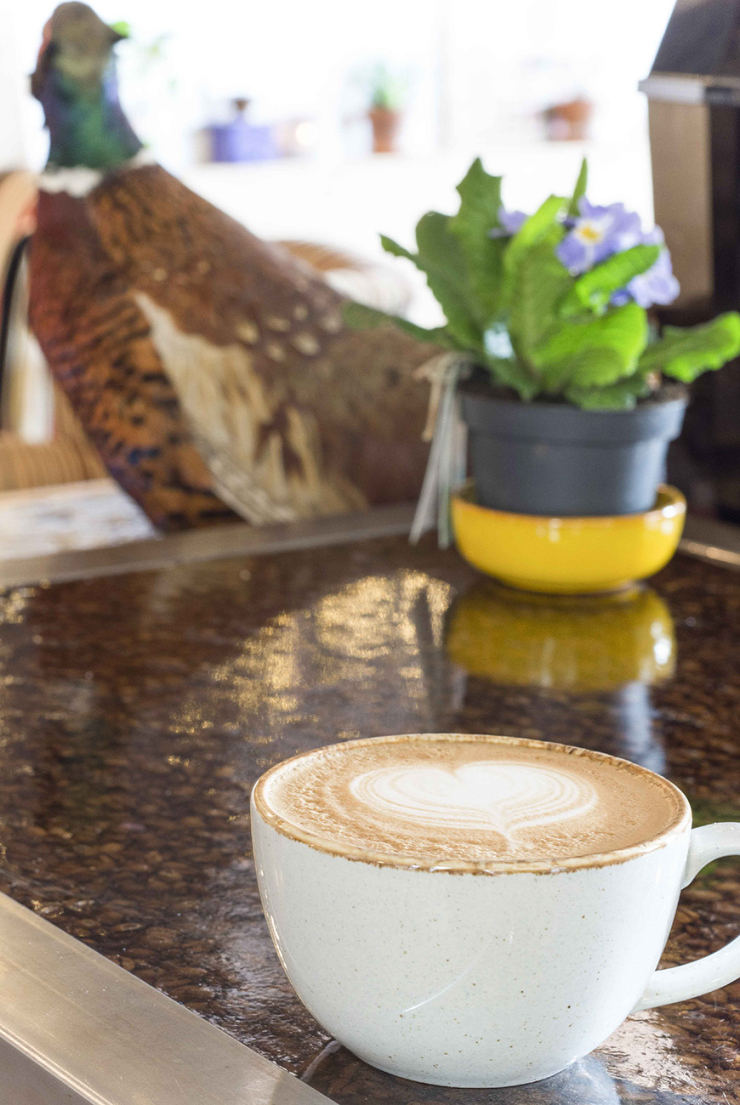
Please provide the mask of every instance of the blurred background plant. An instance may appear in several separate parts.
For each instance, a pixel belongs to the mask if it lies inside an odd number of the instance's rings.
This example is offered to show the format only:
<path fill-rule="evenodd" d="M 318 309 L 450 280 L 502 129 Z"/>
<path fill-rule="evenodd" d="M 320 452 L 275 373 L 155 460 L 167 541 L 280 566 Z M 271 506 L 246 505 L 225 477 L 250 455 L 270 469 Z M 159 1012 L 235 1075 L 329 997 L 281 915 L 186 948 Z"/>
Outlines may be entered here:
<path fill-rule="evenodd" d="M 399 132 L 401 128 L 402 114 L 410 83 L 408 75 L 391 69 L 386 62 L 379 61 L 372 68 L 368 81 L 370 106 L 368 113 L 373 133 L 373 153 L 398 153 Z"/>
<path fill-rule="evenodd" d="M 403 109 L 408 92 L 410 80 L 409 74 L 394 70 L 384 61 L 378 61 L 372 68 L 368 79 L 370 107 L 393 112 L 398 112 Z"/>

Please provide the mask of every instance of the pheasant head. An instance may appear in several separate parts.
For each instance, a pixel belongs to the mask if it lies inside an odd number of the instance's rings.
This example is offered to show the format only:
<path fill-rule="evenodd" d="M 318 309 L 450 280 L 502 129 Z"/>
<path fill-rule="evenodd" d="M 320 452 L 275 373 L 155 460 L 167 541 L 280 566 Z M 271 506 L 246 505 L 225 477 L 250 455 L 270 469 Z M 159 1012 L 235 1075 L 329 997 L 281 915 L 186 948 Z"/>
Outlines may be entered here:
<path fill-rule="evenodd" d="M 81 166 L 108 172 L 136 155 L 142 146 L 125 116 L 120 104 L 113 48 L 123 35 L 103 22 L 88 5 L 74 0 L 59 5 L 46 25 L 36 70 L 31 79 L 32 92 L 44 108 L 46 125 L 50 134 L 49 167 L 69 168 Z"/>

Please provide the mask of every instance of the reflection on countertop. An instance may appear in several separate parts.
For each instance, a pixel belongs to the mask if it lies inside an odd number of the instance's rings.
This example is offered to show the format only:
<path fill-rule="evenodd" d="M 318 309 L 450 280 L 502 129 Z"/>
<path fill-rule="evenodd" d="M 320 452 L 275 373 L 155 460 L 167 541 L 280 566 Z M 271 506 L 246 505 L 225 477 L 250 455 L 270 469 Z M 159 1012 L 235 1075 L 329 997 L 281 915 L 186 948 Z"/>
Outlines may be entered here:
<path fill-rule="evenodd" d="M 449 658 L 472 674 L 487 676 L 501 685 L 528 686 L 578 693 L 611 691 L 634 681 L 650 685 L 671 677 L 675 668 L 675 637 L 673 620 L 666 602 L 649 586 L 635 586 L 621 592 L 600 596 L 546 596 L 520 593 L 487 580 L 480 580 L 469 590 L 457 597 L 449 612 L 446 641 Z"/>
<path fill-rule="evenodd" d="M 166 570 L 15 589 L 0 597 L 0 884 L 7 893 L 342 1103 L 551 1105 L 703 1105 L 740 1100 L 740 983 L 698 1000 L 631 1018 L 595 1055 L 547 1084 L 503 1091 L 453 1091 L 401 1082 L 369 1068 L 331 1043 L 294 996 L 276 959 L 262 918 L 251 859 L 248 808 L 251 785 L 266 767 L 300 750 L 355 736 L 417 731 L 500 732 L 580 744 L 656 765 L 687 792 L 699 820 L 740 819 L 737 656 L 740 643 L 740 573 L 680 556 L 644 590 L 606 600 L 570 600 L 571 607 L 523 598 L 484 583 L 454 552 L 441 553 L 429 540 L 412 549 L 402 537 L 350 545 L 184 565 Z M 706 872 L 685 892 L 664 961 L 670 965 L 718 948 L 740 930 L 740 870 L 729 859 Z"/>
<path fill-rule="evenodd" d="M 611 693 L 618 710 L 623 739 L 622 756 L 662 773 L 666 767 L 663 749 L 652 728 L 649 687 L 670 678 L 675 672 L 676 644 L 673 620 L 666 602 L 651 588 L 641 584 L 613 594 L 594 596 L 547 596 L 518 592 L 489 580 L 479 580 L 467 591 L 459 595 L 451 605 L 446 622 L 445 646 L 449 659 L 465 673 L 487 679 L 503 687 L 526 687 L 577 694 Z"/>

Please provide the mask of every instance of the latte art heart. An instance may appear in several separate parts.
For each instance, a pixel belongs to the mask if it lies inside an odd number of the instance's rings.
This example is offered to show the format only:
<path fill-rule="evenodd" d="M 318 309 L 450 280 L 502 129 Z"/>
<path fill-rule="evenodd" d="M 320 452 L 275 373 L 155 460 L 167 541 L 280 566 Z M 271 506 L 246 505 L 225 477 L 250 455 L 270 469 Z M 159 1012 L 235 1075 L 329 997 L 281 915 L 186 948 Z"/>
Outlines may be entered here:
<path fill-rule="evenodd" d="M 452 769 L 427 764 L 391 765 L 358 775 L 349 785 L 353 796 L 376 813 L 389 818 L 426 826 L 443 826 L 472 831 L 489 830 L 513 842 L 531 830 L 561 822 L 572 822 L 593 810 L 598 800 L 597 791 L 585 777 L 577 777 L 556 769 L 503 760 L 469 762 Z"/>
<path fill-rule="evenodd" d="M 527 863 L 553 865 L 589 856 L 599 856 L 650 841 L 684 816 L 685 805 L 680 795 L 664 780 L 630 764 L 584 750 L 496 736 L 433 734 L 340 742 L 296 757 L 270 770 L 255 787 L 254 807 L 271 811 L 276 829 L 322 850 L 379 863 L 430 869 L 491 871 L 491 864 Z"/>

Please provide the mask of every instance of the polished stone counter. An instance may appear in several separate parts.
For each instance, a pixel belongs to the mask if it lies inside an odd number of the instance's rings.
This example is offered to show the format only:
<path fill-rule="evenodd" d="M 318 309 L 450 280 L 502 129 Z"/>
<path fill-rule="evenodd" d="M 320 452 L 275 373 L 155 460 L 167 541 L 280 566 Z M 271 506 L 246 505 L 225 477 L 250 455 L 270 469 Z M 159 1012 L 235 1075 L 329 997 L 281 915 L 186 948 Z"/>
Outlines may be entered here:
<path fill-rule="evenodd" d="M 0 886 L 6 893 L 305 1080 L 341 1104 L 611 1105 L 618 1102 L 682 1105 L 740 1102 L 740 982 L 693 1002 L 633 1016 L 599 1051 L 560 1076 L 533 1087 L 494 1091 L 456 1091 L 415 1085 L 378 1073 L 332 1043 L 294 996 L 275 957 L 261 913 L 251 857 L 248 806 L 250 788 L 262 770 L 297 751 L 350 737 L 414 731 L 498 732 L 563 741 L 623 755 L 665 773 L 688 794 L 699 822 L 740 819 L 740 678 L 740 572 L 681 555 L 644 591 L 608 600 L 526 600 L 482 580 L 453 553 L 391 537 L 336 546 L 194 563 L 153 571 L 10 589 L 0 601 Z M 663 965 L 684 961 L 722 946 L 740 931 L 740 865 L 728 859 L 709 868 L 684 894 Z"/>

